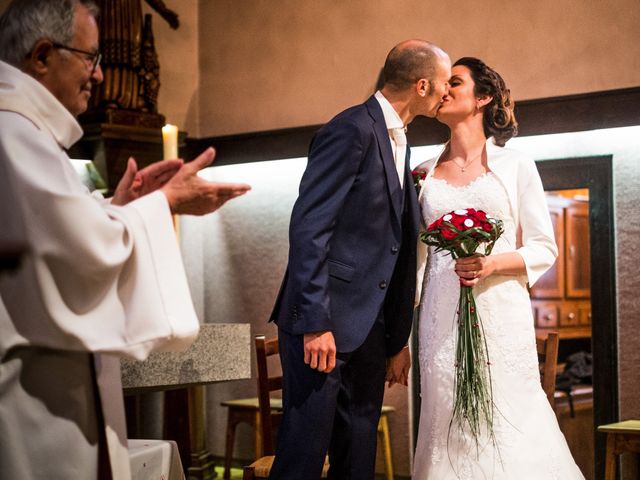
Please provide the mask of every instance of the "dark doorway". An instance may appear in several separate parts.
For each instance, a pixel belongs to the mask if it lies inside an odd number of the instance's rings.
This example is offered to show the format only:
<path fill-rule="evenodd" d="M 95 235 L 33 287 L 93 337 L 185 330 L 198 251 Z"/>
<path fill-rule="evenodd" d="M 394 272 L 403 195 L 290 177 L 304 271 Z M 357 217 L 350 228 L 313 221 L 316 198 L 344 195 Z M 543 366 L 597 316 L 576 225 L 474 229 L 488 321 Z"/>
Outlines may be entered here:
<path fill-rule="evenodd" d="M 589 192 L 589 220 L 590 242 L 592 335 L 594 402 L 594 422 L 595 426 L 617 421 L 618 415 L 617 337 L 617 328 L 615 298 L 615 258 L 612 169 L 612 156 L 599 156 L 593 157 L 571 158 L 536 162 L 545 190 L 558 190 L 587 188 Z M 594 431 L 595 439 L 595 478 L 604 478 L 605 438 Z"/>

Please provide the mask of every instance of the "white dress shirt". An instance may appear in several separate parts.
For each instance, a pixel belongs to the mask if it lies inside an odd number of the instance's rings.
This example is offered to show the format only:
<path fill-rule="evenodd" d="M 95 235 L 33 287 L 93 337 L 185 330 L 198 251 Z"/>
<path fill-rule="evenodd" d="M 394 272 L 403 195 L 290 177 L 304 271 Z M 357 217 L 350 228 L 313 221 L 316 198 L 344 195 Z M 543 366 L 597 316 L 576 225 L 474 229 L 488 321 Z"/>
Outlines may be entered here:
<path fill-rule="evenodd" d="M 405 165 L 406 159 L 406 129 L 400 117 L 388 100 L 384 96 L 380 91 L 376 91 L 375 96 L 381 107 L 388 131 L 392 149 L 394 153 L 394 159 L 401 187 L 403 187 Z"/>

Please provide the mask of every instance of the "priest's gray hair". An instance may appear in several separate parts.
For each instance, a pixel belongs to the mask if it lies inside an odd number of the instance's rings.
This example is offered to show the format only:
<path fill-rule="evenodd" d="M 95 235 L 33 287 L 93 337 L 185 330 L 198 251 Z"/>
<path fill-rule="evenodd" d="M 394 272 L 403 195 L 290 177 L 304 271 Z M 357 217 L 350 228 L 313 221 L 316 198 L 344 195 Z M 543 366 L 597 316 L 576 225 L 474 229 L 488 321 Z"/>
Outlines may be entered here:
<path fill-rule="evenodd" d="M 74 35 L 74 23 L 75 7 L 79 3 L 85 6 L 95 18 L 98 14 L 98 6 L 91 0 L 13 0 L 9 5 L 0 18 L 0 60 L 19 68 L 23 61 L 27 58 L 37 42 L 42 39 L 47 39 L 53 42 L 68 45 L 72 42 Z"/>

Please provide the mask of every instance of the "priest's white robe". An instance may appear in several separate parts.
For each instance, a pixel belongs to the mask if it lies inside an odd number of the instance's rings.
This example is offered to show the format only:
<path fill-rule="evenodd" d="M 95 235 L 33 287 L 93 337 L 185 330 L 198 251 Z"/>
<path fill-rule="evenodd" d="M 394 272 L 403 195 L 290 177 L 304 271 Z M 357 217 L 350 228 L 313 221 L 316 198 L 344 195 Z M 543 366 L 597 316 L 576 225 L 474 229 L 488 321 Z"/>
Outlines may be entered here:
<path fill-rule="evenodd" d="M 77 177 L 65 151 L 83 135 L 76 120 L 39 81 L 0 61 L 0 158 L 16 199 L 14 207 L 22 216 L 29 252 L 16 273 L 0 273 L 0 477 L 15 479 L 89 479 L 97 477 L 99 426 L 104 423 L 113 478 L 130 479 L 119 365 L 119 356 L 143 359 L 152 351 L 184 349 L 196 336 L 199 326 L 189 292 L 166 197 L 159 191 L 120 207 L 90 194 Z M 0 217 L 0 229 L 6 223 Z"/>

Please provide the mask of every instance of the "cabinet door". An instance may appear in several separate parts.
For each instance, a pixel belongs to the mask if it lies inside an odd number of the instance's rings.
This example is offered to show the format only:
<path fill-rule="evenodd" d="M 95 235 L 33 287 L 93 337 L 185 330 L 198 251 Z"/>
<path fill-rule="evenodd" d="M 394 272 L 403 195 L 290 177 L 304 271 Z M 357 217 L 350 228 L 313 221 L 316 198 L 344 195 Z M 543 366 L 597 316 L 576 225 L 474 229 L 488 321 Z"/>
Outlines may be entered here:
<path fill-rule="evenodd" d="M 590 298 L 590 269 L 589 228 L 588 205 L 582 202 L 576 202 L 568 206 L 565 210 L 565 229 L 566 283 L 566 296 L 572 298 Z"/>
<path fill-rule="evenodd" d="M 565 296 L 565 284 L 564 277 L 565 273 L 564 246 L 565 242 L 564 225 L 564 213 L 563 204 L 553 204 L 548 197 L 548 206 L 550 215 L 554 230 L 555 238 L 558 248 L 558 258 L 552 267 L 543 275 L 538 280 L 530 290 L 530 294 L 532 298 L 540 298 L 559 299 Z"/>

